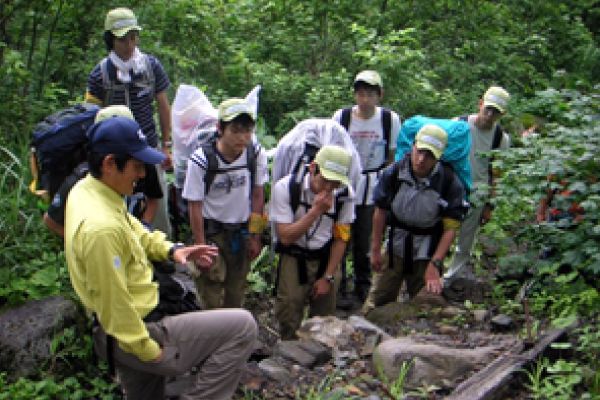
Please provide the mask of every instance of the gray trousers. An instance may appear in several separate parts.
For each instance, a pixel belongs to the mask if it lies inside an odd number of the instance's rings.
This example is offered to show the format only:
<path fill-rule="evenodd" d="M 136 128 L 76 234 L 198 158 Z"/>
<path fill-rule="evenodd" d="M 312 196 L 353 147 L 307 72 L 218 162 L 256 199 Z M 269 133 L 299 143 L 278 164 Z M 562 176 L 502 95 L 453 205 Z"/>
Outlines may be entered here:
<path fill-rule="evenodd" d="M 484 206 L 478 206 L 470 209 L 467 215 L 461 224 L 456 242 L 455 251 L 451 264 L 444 276 L 445 279 L 450 280 L 454 278 L 465 277 L 470 277 L 473 273 L 472 269 L 468 266 L 470 261 L 472 250 L 474 246 L 476 236 L 479 231 L 481 217 Z"/>
<path fill-rule="evenodd" d="M 158 362 L 144 362 L 131 353 L 126 353 L 115 342 L 114 349 L 115 368 L 127 399 L 165 399 L 165 377 L 181 375 L 197 365 L 198 371 L 192 384 L 183 393 L 179 399 L 200 399 L 213 400 L 230 399 L 236 389 L 246 362 L 254 347 L 257 336 L 257 326 L 253 317 L 248 311 L 240 309 L 219 310 L 192 312 L 164 318 L 158 322 L 146 323 L 150 336 L 159 343 L 163 351 L 162 359 Z M 96 351 L 102 358 L 106 358 L 106 335 L 99 326 L 94 332 L 94 344 Z"/>

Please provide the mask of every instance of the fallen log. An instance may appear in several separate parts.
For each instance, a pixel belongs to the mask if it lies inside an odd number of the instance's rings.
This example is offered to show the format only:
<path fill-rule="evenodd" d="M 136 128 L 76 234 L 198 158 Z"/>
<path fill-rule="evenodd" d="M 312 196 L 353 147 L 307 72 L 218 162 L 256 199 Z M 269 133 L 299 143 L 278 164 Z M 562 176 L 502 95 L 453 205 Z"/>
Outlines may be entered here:
<path fill-rule="evenodd" d="M 518 374 L 525 367 L 543 354 L 549 345 L 563 337 L 570 328 L 563 328 L 550 331 L 546 334 L 530 349 L 526 350 L 524 345 L 521 343 L 508 350 L 486 367 L 462 383 L 449 395 L 444 398 L 447 400 L 493 400 L 502 398 L 506 391 L 511 388 L 511 383 L 516 379 Z"/>

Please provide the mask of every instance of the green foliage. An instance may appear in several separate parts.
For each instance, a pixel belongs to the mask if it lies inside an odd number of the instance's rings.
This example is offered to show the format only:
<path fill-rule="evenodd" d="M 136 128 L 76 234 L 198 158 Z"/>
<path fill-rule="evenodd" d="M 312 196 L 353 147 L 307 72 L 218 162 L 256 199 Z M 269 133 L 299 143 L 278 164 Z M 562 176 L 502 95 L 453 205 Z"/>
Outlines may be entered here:
<path fill-rule="evenodd" d="M 61 250 L 62 244 L 60 240 L 41 227 L 41 214 L 37 200 L 28 190 L 25 179 L 29 176 L 21 157 L 0 146 L 0 192 L 3 200 L 0 204 L 0 245 L 3 250 L 0 254 L 0 305 L 6 303 L 10 305 L 20 304 L 26 300 L 38 299 L 59 293 L 70 292 L 66 270 L 64 255 Z"/>
<path fill-rule="evenodd" d="M 574 362 L 570 362 L 560 359 L 552 364 L 545 358 L 537 362 L 533 372 L 525 372 L 530 382 L 526 385 L 531 392 L 533 399 L 549 399 L 566 400 L 574 398 L 576 388 L 582 381 L 582 368 Z M 548 374 L 546 377 L 544 373 Z"/>
<path fill-rule="evenodd" d="M 404 361 L 401 363 L 399 372 L 398 376 L 395 380 L 391 381 L 387 376 L 381 365 L 376 365 L 377 372 L 379 377 L 383 383 L 388 389 L 388 391 L 391 397 L 396 400 L 401 400 L 404 398 L 405 384 L 408 374 L 413 366 L 414 360 Z"/>
<path fill-rule="evenodd" d="M 78 373 L 73 376 L 60 380 L 56 380 L 51 377 L 39 380 L 33 380 L 25 378 L 21 378 L 13 383 L 8 382 L 5 373 L 0 373 L 0 400 L 49 400 L 56 399 L 81 400 L 93 398 L 98 399 L 107 400 L 115 398 L 115 384 L 106 384 L 106 381 L 98 377 L 90 379 L 82 373 Z"/>
<path fill-rule="evenodd" d="M 315 385 L 310 385 L 307 387 L 298 388 L 295 392 L 295 400 L 323 400 L 327 399 L 336 400 L 341 400 L 343 397 L 343 393 L 334 391 L 334 385 L 339 377 L 336 371 L 328 374 L 319 382 Z"/>
<path fill-rule="evenodd" d="M 535 278 L 531 301 L 533 312 L 564 321 L 594 313 L 599 305 L 597 277 L 600 272 L 600 256 L 597 251 L 600 234 L 600 184 L 588 178 L 598 175 L 598 131 L 599 87 L 593 88 L 600 75 L 597 14 L 593 0 L 559 1 L 505 0 L 494 2 L 432 0 L 428 2 L 394 0 L 371 2 L 341 1 L 293 2 L 282 0 L 199 0 L 158 1 L 129 1 L 142 26 L 141 50 L 158 55 L 171 80 L 170 98 L 180 83 L 197 85 L 216 103 L 227 96 L 242 96 L 257 84 L 262 84 L 258 137 L 267 149 L 304 117 L 329 117 L 336 109 L 353 103 L 351 85 L 355 72 L 372 67 L 383 73 L 385 92 L 383 103 L 407 117 L 417 113 L 448 118 L 474 108 L 485 87 L 498 82 L 514 95 L 508 127 L 540 125 L 537 136 L 523 139 L 514 134 L 515 149 L 497 157 L 496 166 L 504 172 L 497 189 L 495 217 L 485 229 L 502 243 L 514 237 L 525 253 L 516 255 L 501 247 L 500 267 L 513 266 L 512 274 L 529 273 Z M 0 8 L 0 101 L 2 108 L 0 131 L 0 305 L 12 305 L 53 294 L 70 292 L 61 243 L 40 224 L 44 205 L 29 193 L 28 147 L 33 124 L 46 115 L 82 98 L 88 73 L 107 52 L 101 37 L 106 10 L 123 4 L 112 0 L 102 2 L 33 0 L 6 0 Z M 571 226 L 531 223 L 536 205 L 547 187 L 546 177 L 549 173 L 567 177 L 586 213 L 584 222 Z M 37 382 L 24 380 L 9 384 L 0 374 L 1 398 L 70 398 L 103 397 L 111 389 L 75 375 L 68 379 L 48 377 Z M 252 269 L 251 290 L 269 290 L 271 269 L 264 252 Z M 510 281 L 493 289 L 503 311 L 520 312 L 520 303 L 503 301 L 520 288 L 520 282 Z M 85 346 L 67 333 L 55 343 L 57 361 Z M 557 249 L 552 257 L 540 261 L 538 253 L 545 247 Z M 568 262 L 572 270 L 562 271 Z"/>
<path fill-rule="evenodd" d="M 273 265 L 277 265 L 277 260 L 271 260 L 272 255 L 269 246 L 265 246 L 258 257 L 251 263 L 251 270 L 247 278 L 248 286 L 251 292 L 258 293 L 271 293 L 274 283 L 274 270 Z"/>
<path fill-rule="evenodd" d="M 505 255 L 498 260 L 503 274 L 508 277 L 512 274 L 530 274 L 535 282 L 532 288 L 532 310 L 544 316 L 564 321 L 577 316 L 593 315 L 600 305 L 597 280 L 600 264 L 597 249 L 600 243 L 597 227 L 600 223 L 600 186 L 597 182 L 597 173 L 600 162 L 597 156 L 600 149 L 600 123 L 593 116 L 600 104 L 600 88 L 596 88 L 585 94 L 572 90 L 544 90 L 531 100 L 528 112 L 544 114 L 548 121 L 536 135 L 516 140 L 517 148 L 497 154 L 504 173 L 499 180 L 496 199 L 499 206 L 495 215 L 493 229 L 512 235 L 516 243 L 524 245 L 522 252 Z M 578 223 L 565 218 L 554 222 L 532 223 L 538 203 L 548 190 L 562 191 L 567 189 L 572 193 L 566 202 L 560 195 L 551 206 L 566 210 L 576 201 L 586 211 L 583 219 Z"/>

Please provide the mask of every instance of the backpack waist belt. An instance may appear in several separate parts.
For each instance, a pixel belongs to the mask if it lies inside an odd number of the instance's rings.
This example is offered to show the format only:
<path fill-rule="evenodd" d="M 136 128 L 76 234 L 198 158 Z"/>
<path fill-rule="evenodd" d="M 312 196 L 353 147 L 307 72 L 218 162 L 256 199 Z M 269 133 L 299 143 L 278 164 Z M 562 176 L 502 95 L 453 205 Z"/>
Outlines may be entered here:
<path fill-rule="evenodd" d="M 205 233 L 208 235 L 219 233 L 224 231 L 229 232 L 238 231 L 243 229 L 247 229 L 248 225 L 248 222 L 236 223 L 224 223 L 216 220 L 210 219 L 204 219 L 204 223 Z"/>
<path fill-rule="evenodd" d="M 296 245 L 292 245 L 286 246 L 278 242 L 275 247 L 275 251 L 281 254 L 286 254 L 297 259 L 299 282 L 302 286 L 308 282 L 308 275 L 306 261 L 320 260 L 317 272 L 317 278 L 320 278 L 324 275 L 329 257 L 332 240 L 319 249 L 312 250 L 303 248 Z"/>
<path fill-rule="evenodd" d="M 443 226 L 441 221 L 436 224 L 432 227 L 426 228 L 419 228 L 405 224 L 391 217 L 388 225 L 393 229 L 390 229 L 388 244 L 388 252 L 389 262 L 393 264 L 393 236 L 394 228 L 402 229 L 409 232 L 404 241 L 404 251 L 403 264 L 405 273 L 412 273 L 414 264 L 413 259 L 413 235 L 432 236 L 427 253 L 430 257 L 433 254 L 441 237 L 443 230 Z"/>

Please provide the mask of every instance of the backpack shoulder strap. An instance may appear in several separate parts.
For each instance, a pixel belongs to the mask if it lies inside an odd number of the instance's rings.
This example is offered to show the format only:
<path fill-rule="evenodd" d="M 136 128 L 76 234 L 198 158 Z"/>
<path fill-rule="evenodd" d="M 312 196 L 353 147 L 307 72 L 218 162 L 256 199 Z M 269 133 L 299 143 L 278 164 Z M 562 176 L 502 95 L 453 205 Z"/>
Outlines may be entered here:
<path fill-rule="evenodd" d="M 347 187 L 346 187 L 335 196 L 334 211 L 333 215 L 331 216 L 334 221 L 334 223 L 338 221 L 340 215 L 341 209 L 343 206 L 343 202 L 342 198 L 346 197 L 349 195 L 349 191 Z"/>
<path fill-rule="evenodd" d="M 387 161 L 390 148 L 391 128 L 391 121 L 392 119 L 391 110 L 382 107 L 381 110 L 382 127 L 384 138 L 386 142 L 386 152 L 385 157 Z"/>
<path fill-rule="evenodd" d="M 110 103 L 114 89 L 114 82 L 110 78 L 108 64 L 109 59 L 106 57 L 101 60 L 100 65 L 100 69 L 102 80 L 102 84 L 105 95 L 103 101 L 103 107 Z"/>
<path fill-rule="evenodd" d="M 398 162 L 394 162 L 392 169 L 392 180 L 391 195 L 394 196 L 398 191 L 400 187 L 401 182 L 398 178 L 398 176 L 400 168 L 400 161 L 396 161 Z"/>
<path fill-rule="evenodd" d="M 257 154 L 260 150 L 260 146 L 258 146 L 258 150 L 255 150 L 255 144 L 251 141 L 247 146 L 246 151 L 246 164 L 248 169 L 250 173 L 250 191 L 251 193 L 256 181 Z"/>
<path fill-rule="evenodd" d="M 206 158 L 207 162 L 206 172 L 204 177 L 205 187 L 205 196 L 207 195 L 214 180 L 218 170 L 218 161 L 217 156 L 215 150 L 215 141 L 211 141 L 202 145 L 202 149 Z"/>
<path fill-rule="evenodd" d="M 150 86 L 152 91 L 152 95 L 151 97 L 153 98 L 155 94 L 155 81 L 156 81 L 154 72 L 153 68 L 149 55 L 145 54 L 144 55 L 144 60 L 145 66 L 144 77 Z"/>
<path fill-rule="evenodd" d="M 494 150 L 499 148 L 502 140 L 503 134 L 503 130 L 500 124 L 496 124 L 496 128 L 495 128 L 493 140 L 491 149 Z"/>
<path fill-rule="evenodd" d="M 292 209 L 293 214 L 295 214 L 300 204 L 300 199 L 301 183 L 303 179 L 306 172 L 304 171 L 298 171 L 292 174 L 289 181 L 288 187 L 290 199 L 290 205 Z"/>
<path fill-rule="evenodd" d="M 447 199 L 448 193 L 451 186 L 456 176 L 452 167 L 449 163 L 441 161 L 442 169 L 442 176 L 441 183 L 440 194 L 442 198 Z"/>
<path fill-rule="evenodd" d="M 349 128 L 350 120 L 351 118 L 352 108 L 343 108 L 342 111 L 340 121 L 340 125 L 342 125 L 347 131 Z"/>

